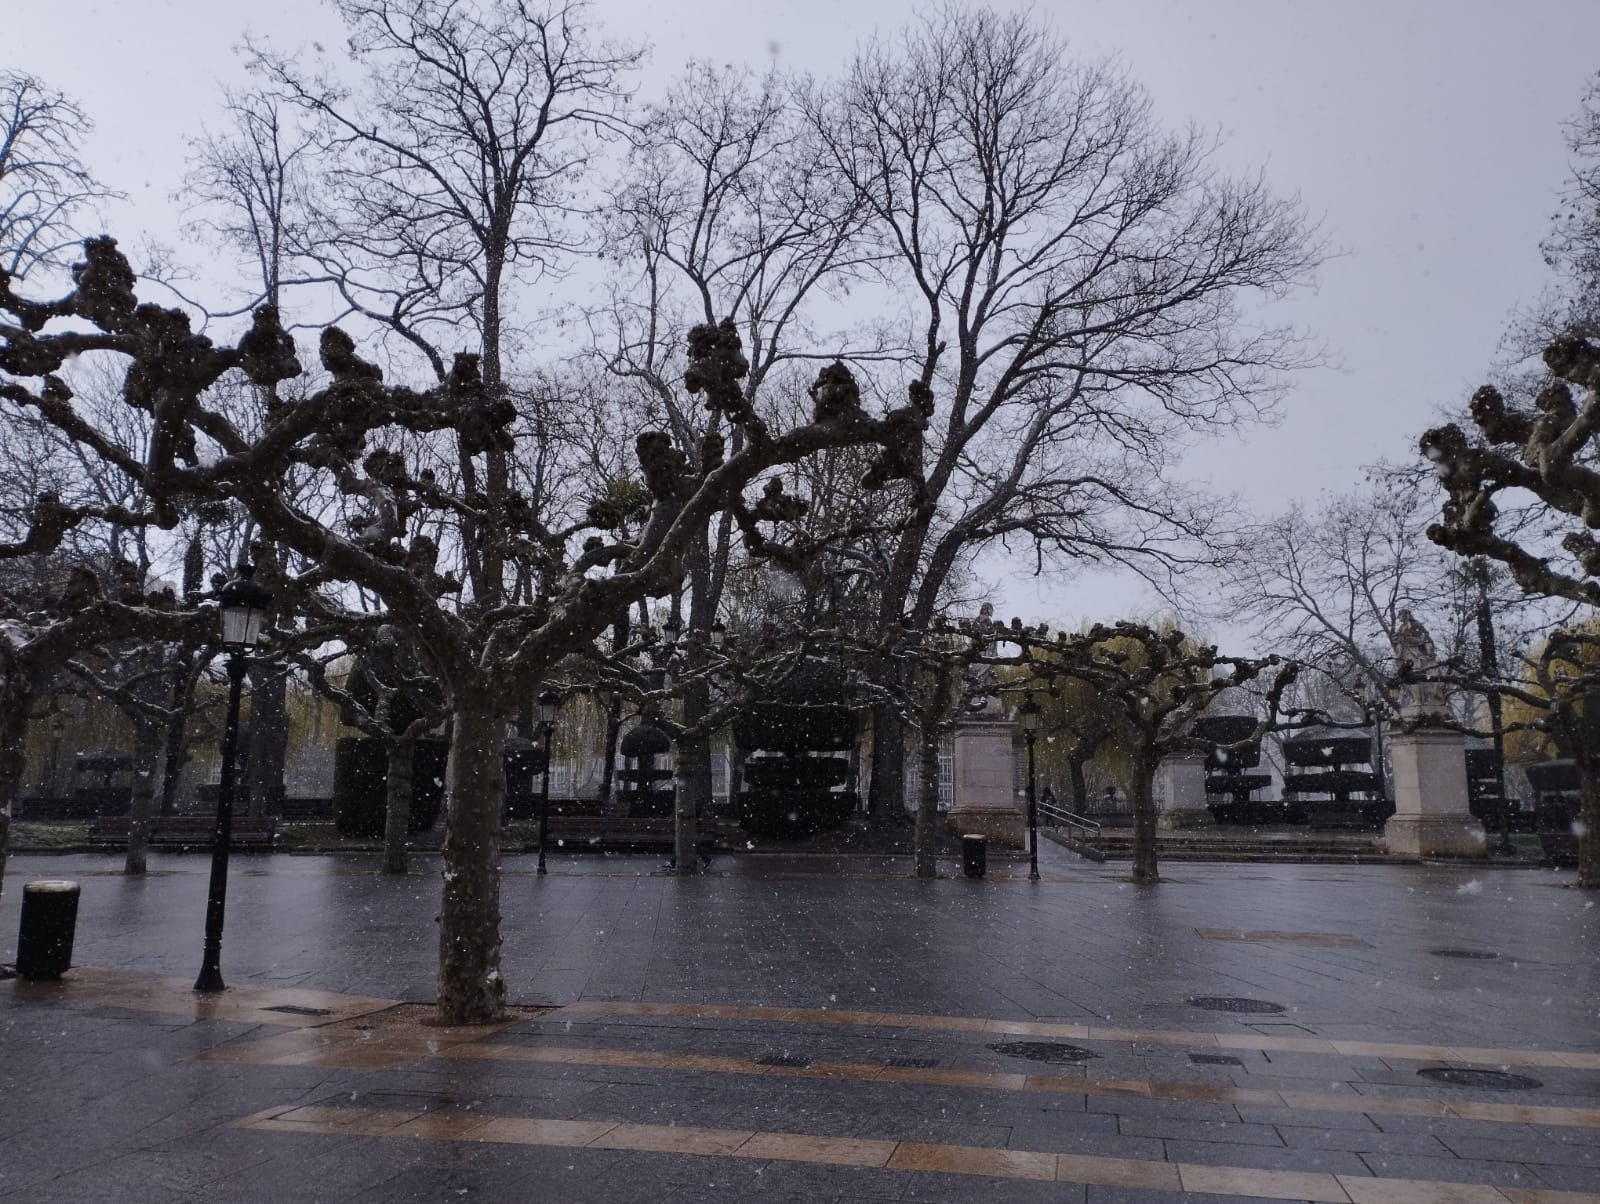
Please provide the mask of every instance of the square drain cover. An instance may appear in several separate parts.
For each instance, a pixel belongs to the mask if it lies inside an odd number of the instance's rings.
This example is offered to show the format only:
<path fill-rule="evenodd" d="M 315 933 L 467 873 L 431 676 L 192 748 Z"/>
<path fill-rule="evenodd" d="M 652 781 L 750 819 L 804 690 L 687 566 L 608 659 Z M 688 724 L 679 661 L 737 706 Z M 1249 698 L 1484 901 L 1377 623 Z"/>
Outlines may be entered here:
<path fill-rule="evenodd" d="M 1187 1056 L 1194 1063 L 1208 1065 L 1221 1065 L 1239 1067 L 1243 1067 L 1243 1061 L 1236 1056 L 1223 1054 L 1191 1053 Z"/>

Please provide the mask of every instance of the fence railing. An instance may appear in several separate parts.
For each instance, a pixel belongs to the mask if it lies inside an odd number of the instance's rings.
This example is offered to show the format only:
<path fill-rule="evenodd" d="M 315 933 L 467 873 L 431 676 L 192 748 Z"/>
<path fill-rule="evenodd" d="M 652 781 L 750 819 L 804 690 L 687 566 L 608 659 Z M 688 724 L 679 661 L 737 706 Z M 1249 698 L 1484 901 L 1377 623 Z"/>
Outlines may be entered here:
<path fill-rule="evenodd" d="M 1036 804 L 1040 821 L 1043 826 L 1060 828 L 1059 838 L 1066 847 L 1091 860 L 1104 861 L 1105 857 L 1101 837 L 1101 826 L 1098 822 L 1070 811 L 1057 804 L 1040 802 Z"/>

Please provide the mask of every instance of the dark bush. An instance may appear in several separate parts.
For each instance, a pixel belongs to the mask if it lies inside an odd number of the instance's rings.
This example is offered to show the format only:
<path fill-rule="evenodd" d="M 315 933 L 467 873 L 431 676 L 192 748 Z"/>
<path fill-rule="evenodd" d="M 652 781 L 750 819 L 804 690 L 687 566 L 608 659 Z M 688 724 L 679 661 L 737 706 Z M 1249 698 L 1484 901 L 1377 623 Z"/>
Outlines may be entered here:
<path fill-rule="evenodd" d="M 333 790 L 335 821 L 341 836 L 371 839 L 383 836 L 385 821 L 387 758 L 385 742 L 377 737 L 345 737 L 336 742 Z M 441 739 L 421 739 L 414 746 L 413 773 L 413 793 L 408 830 L 412 835 L 433 828 L 442 805 L 449 742 Z"/>

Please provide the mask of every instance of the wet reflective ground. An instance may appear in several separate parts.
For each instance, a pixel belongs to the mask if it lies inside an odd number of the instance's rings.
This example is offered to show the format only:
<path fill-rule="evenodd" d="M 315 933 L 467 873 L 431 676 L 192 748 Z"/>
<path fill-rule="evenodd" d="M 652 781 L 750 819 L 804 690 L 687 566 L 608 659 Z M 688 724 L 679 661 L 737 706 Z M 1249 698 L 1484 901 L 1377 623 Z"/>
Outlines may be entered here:
<path fill-rule="evenodd" d="M 146 880 L 123 879 L 114 857 L 13 857 L 0 904 L 0 960 L 11 960 L 23 881 L 66 876 L 83 884 L 73 972 L 61 987 L 0 985 L 0 1199 L 407 1199 L 740 1200 L 1248 1198 L 1561 1201 L 1600 1191 L 1600 976 L 1596 971 L 1597 908 L 1562 872 L 1499 869 L 1173 864 L 1170 881 L 1147 890 L 1047 845 L 1037 885 L 1003 861 L 983 880 L 914 881 L 896 861 L 723 858 L 700 880 L 661 875 L 659 858 L 555 858 L 543 879 L 523 857 L 504 865 L 505 971 L 514 1012 L 499 1027 L 437 1031 L 420 1023 L 432 994 L 438 863 L 401 882 L 376 875 L 376 858 L 250 857 L 235 860 L 222 962 L 230 993 L 198 1005 L 190 990 L 202 947 L 206 859 L 157 855 Z"/>

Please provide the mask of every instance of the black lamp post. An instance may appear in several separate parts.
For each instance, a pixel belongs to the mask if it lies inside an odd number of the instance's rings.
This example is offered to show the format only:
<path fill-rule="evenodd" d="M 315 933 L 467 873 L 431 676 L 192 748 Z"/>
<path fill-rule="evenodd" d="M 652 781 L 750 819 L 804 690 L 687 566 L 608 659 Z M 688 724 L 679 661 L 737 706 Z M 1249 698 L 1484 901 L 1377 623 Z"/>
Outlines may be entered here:
<path fill-rule="evenodd" d="M 540 732 L 543 742 L 543 770 L 542 774 L 538 832 L 538 854 L 537 873 L 542 874 L 547 873 L 545 854 L 548 812 L 552 738 L 561 698 L 555 690 L 547 689 L 539 694 L 540 718 Z"/>
<path fill-rule="evenodd" d="M 248 665 L 248 654 L 257 642 L 273 594 L 253 580 L 254 566 L 241 562 L 238 576 L 220 590 L 221 642 L 229 654 L 227 669 L 230 681 L 227 712 L 221 750 L 221 765 L 207 907 L 203 964 L 193 989 L 203 992 L 219 992 L 225 988 L 219 965 L 224 920 L 232 819 L 234 763 L 237 745 L 241 692 Z"/>
<path fill-rule="evenodd" d="M 1035 741 L 1041 708 L 1029 692 L 1018 708 L 1018 717 L 1024 733 L 1027 748 L 1028 764 L 1027 791 L 1030 856 L 1030 880 L 1039 881 L 1037 807 L 1035 788 Z"/>

